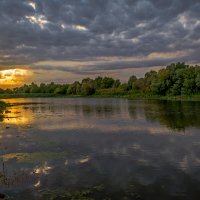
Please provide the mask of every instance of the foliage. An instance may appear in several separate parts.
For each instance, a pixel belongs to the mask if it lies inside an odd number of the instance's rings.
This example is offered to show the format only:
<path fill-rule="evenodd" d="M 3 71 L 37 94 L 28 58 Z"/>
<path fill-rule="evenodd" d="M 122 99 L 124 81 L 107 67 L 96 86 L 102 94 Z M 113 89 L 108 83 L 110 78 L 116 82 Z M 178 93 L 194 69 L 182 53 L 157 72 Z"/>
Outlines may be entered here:
<path fill-rule="evenodd" d="M 71 95 L 86 96 L 93 95 L 122 96 L 131 94 L 132 95 L 136 95 L 140 94 L 142 97 L 144 94 L 149 95 L 167 96 L 190 95 L 194 95 L 199 93 L 200 87 L 200 66 L 190 66 L 183 63 L 173 63 L 167 67 L 159 70 L 158 72 L 154 71 L 147 72 L 143 78 L 138 78 L 134 75 L 131 75 L 127 83 L 121 83 L 119 79 L 114 79 L 110 77 L 101 77 L 99 76 L 94 79 L 89 78 L 85 78 L 81 81 L 76 81 L 70 84 L 57 84 L 53 82 L 48 84 L 42 83 L 39 85 L 32 83 L 29 85 L 26 84 L 20 87 L 14 88 L 13 90 L 9 89 L 4 90 L 0 88 L 0 95 L 14 95 L 27 94 L 27 96 L 34 96 L 32 95 L 39 96 L 45 94 L 44 96 Z"/>

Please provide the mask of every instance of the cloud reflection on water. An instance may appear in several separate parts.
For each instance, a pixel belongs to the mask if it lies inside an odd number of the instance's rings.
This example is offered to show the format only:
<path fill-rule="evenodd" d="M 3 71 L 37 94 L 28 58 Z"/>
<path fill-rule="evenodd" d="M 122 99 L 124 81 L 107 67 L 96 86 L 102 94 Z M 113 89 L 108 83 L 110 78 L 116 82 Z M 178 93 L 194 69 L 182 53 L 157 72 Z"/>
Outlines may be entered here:
<path fill-rule="evenodd" d="M 179 102 L 133 101 L 113 99 L 35 99 L 36 104 L 27 104 L 25 109 L 23 104 L 15 107 L 22 107 L 20 114 L 25 117 L 27 113 L 31 113 L 32 120 L 30 129 L 19 129 L 20 131 L 16 133 L 17 128 L 25 124 L 14 124 L 8 129 L 3 129 L 0 146 L 3 150 L 3 154 L 13 155 L 13 152 L 29 153 L 34 155 L 34 162 L 29 163 L 25 162 L 18 163 L 14 158 L 7 161 L 7 165 L 11 169 L 25 169 L 30 172 L 34 172 L 34 181 L 30 182 L 37 188 L 54 188 L 58 187 L 67 188 L 88 186 L 106 182 L 116 188 L 123 188 L 132 182 L 137 183 L 137 186 L 142 185 L 156 191 L 159 185 L 163 185 L 167 194 L 172 195 L 185 192 L 188 193 L 193 189 L 197 194 L 199 190 L 200 175 L 199 177 L 200 158 L 199 131 L 198 102 Z M 23 131 L 26 132 L 26 136 L 15 137 Z M 53 156 L 49 157 L 49 160 L 45 159 L 49 150 Z M 191 114 L 194 119 L 190 124 Z M 43 152 L 43 157 L 39 154 L 37 152 Z M 183 122 L 181 127 L 179 120 Z M 10 106 L 11 113 L 14 113 Z M 41 100 L 43 104 L 38 104 Z M 171 114 L 166 116 L 166 112 Z M 63 157 L 59 157 L 62 153 Z"/>
<path fill-rule="evenodd" d="M 42 100 L 42 103 L 40 104 L 41 99 L 21 99 L 19 100 L 13 99 L 6 102 L 12 103 L 16 102 L 21 104 L 9 108 L 7 113 L 5 113 L 5 117 L 2 124 L 7 124 L 23 126 L 33 124 L 35 128 L 45 130 L 55 130 L 60 129 L 65 130 L 92 129 L 103 129 L 107 132 L 131 131 L 148 130 L 150 133 L 155 134 L 172 133 L 172 131 L 183 132 L 185 135 L 185 130 L 189 135 L 188 128 L 193 127 L 200 127 L 200 118 L 198 114 L 199 102 L 181 102 L 159 101 L 143 101 L 113 100 L 114 99 L 92 101 L 91 99 L 57 99 L 54 101 L 47 99 Z M 26 105 L 20 105 L 24 103 Z"/>

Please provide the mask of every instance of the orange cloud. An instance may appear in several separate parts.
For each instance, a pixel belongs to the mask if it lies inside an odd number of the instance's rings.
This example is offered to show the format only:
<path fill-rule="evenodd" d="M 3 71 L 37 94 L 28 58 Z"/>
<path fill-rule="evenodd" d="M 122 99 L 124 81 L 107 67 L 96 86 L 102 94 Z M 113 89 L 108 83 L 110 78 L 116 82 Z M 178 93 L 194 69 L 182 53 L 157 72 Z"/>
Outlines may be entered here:
<path fill-rule="evenodd" d="M 6 88 L 7 87 L 14 87 L 18 86 L 22 84 L 26 81 L 28 74 L 27 70 L 23 69 L 10 69 L 8 70 L 4 70 L 0 71 L 0 87 Z"/>

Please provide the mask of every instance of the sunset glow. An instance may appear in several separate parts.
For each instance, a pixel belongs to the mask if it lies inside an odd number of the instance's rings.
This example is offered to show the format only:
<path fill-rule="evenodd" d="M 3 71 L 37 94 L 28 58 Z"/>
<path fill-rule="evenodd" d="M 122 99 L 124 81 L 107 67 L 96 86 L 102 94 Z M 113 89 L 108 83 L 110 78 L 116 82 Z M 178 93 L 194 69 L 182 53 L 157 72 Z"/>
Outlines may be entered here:
<path fill-rule="evenodd" d="M 21 69 L 10 69 L 8 70 L 4 70 L 0 71 L 0 86 L 5 87 L 14 87 L 19 85 L 25 82 L 25 78 L 26 79 L 28 74 L 27 70 Z"/>
<path fill-rule="evenodd" d="M 184 62 L 190 65 L 199 65 L 200 61 L 199 53 L 200 45 L 199 29 L 200 25 L 199 8 L 200 4 L 198 0 L 192 1 L 181 0 L 161 1 L 146 0 L 124 1 L 109 0 L 101 1 L 84 0 L 71 1 L 67 0 L 45 1 L 27 0 L 13 1 L 14 3 L 5 0 L 0 2 L 1 23 L 0 24 L 0 88 L 12 88 L 32 83 L 33 82 L 39 84 L 43 83 L 47 84 L 53 82 L 58 84 L 63 83 L 71 83 L 82 80 L 86 77 L 94 78 L 100 76 L 108 76 L 118 79 L 122 82 L 126 82 L 131 74 L 142 77 L 149 71 L 161 69 L 173 63 Z M 15 79 L 15 73 L 18 68 L 26 69 L 31 76 L 26 77 L 26 72 L 20 70 L 19 74 Z M 15 12 L 11 12 L 13 8 L 17 8 Z M 2 78 L 3 73 L 7 74 Z"/>

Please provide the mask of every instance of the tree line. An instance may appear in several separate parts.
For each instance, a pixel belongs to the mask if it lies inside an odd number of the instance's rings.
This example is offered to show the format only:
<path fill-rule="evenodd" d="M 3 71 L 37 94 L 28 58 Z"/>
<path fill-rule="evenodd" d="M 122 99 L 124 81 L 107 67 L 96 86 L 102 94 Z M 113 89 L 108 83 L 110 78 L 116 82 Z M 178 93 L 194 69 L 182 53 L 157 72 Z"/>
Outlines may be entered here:
<path fill-rule="evenodd" d="M 169 65 L 165 68 L 159 70 L 158 72 L 154 71 L 150 71 L 146 73 L 144 77 L 139 78 L 134 75 L 130 76 L 127 82 L 123 83 L 118 79 L 114 79 L 110 77 L 97 77 L 94 79 L 89 78 L 85 78 L 81 81 L 76 81 L 71 84 L 57 84 L 53 82 L 47 84 L 43 83 L 39 84 L 31 83 L 30 85 L 24 84 L 23 86 L 12 89 L 0 89 L 0 93 L 5 94 L 26 94 L 39 93 L 61 95 L 81 95 L 85 96 L 92 95 L 131 95 L 138 94 L 168 96 L 187 95 L 198 94 L 200 90 L 200 66 L 197 65 L 193 66 L 178 62 L 179 63 L 173 63 Z"/>

